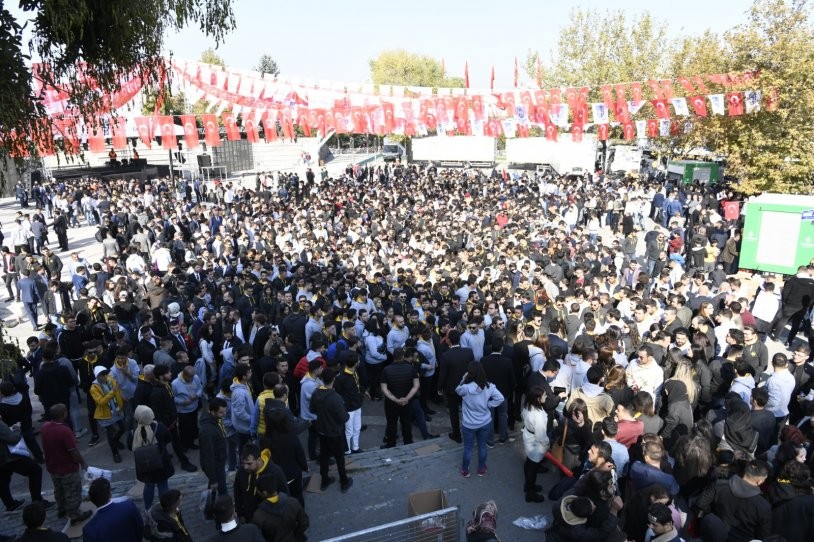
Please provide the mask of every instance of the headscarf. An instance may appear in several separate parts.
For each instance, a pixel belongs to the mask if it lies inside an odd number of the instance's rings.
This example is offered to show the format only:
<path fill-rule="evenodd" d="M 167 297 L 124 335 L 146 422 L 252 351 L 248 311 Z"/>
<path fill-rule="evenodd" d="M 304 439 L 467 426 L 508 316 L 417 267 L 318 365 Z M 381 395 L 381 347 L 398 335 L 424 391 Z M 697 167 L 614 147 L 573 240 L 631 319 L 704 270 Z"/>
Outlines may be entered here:
<path fill-rule="evenodd" d="M 686 385 L 683 381 L 672 379 L 665 382 L 664 387 L 667 397 L 668 404 L 676 403 L 683 400 L 684 401 L 689 402 L 689 398 Z"/>
<path fill-rule="evenodd" d="M 751 418 L 751 412 L 748 406 L 739 398 L 732 398 L 726 400 L 726 417 L 724 427 L 724 435 L 726 442 L 735 452 L 739 451 L 750 456 L 753 454 L 757 440 L 757 434 L 752 427 Z"/>
<path fill-rule="evenodd" d="M 494 533 L 496 529 L 497 507 L 495 501 L 490 500 L 477 506 L 473 513 L 472 519 L 466 523 L 467 534 L 480 533 Z"/>
<path fill-rule="evenodd" d="M 133 437 L 133 447 L 134 449 L 153 442 L 154 431 L 151 425 L 155 419 L 154 413 L 152 409 L 145 405 L 140 405 L 135 408 L 134 419 L 137 424 Z"/>

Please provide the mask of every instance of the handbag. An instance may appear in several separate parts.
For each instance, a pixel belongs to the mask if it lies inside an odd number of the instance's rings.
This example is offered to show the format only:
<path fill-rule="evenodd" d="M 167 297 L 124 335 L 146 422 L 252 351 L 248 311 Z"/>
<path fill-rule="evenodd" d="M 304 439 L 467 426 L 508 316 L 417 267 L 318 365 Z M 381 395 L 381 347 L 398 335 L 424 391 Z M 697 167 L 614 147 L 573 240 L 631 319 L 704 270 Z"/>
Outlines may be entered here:
<path fill-rule="evenodd" d="M 561 439 L 558 441 L 550 445 L 549 453 L 558 461 L 561 463 L 563 462 L 568 425 L 567 420 L 564 420 L 564 427 Z"/>
<path fill-rule="evenodd" d="M 133 449 L 133 453 L 135 462 L 135 468 L 138 476 L 155 472 L 162 470 L 164 465 L 163 461 L 162 452 L 158 445 L 156 436 L 157 424 L 153 423 L 151 426 L 153 433 L 151 441 Z M 141 428 L 142 432 L 145 429 Z"/>
<path fill-rule="evenodd" d="M 23 438 L 20 438 L 19 442 L 15 444 L 7 444 L 9 454 L 15 456 L 28 458 L 33 460 L 33 455 L 27 446 Z"/>

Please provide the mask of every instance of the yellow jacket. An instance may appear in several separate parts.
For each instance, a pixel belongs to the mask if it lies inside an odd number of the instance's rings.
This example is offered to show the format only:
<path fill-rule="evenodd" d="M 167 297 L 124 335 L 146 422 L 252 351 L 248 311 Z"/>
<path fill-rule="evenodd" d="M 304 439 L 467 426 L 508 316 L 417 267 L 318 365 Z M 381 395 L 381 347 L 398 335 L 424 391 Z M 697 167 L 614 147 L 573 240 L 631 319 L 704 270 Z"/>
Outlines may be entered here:
<path fill-rule="evenodd" d="M 121 390 L 113 377 L 108 375 L 108 381 L 112 387 L 111 391 L 105 394 L 101 387 L 96 381 L 91 385 L 90 392 L 95 404 L 94 418 L 98 420 L 108 420 L 113 416 L 109 404 L 110 399 L 115 399 L 121 414 L 123 409 L 124 401 Z"/>
<path fill-rule="evenodd" d="M 272 390 L 263 390 L 257 398 L 257 407 L 256 411 L 258 415 L 257 422 L 257 434 L 261 436 L 266 434 L 266 422 L 264 412 L 265 404 L 267 399 L 275 399 Z"/>

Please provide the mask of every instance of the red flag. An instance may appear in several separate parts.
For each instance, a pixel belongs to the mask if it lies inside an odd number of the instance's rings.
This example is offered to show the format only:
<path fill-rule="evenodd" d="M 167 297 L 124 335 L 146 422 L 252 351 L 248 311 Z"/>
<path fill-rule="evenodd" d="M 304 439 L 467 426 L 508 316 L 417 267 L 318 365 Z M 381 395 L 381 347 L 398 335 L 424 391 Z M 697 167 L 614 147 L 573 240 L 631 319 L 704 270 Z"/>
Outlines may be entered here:
<path fill-rule="evenodd" d="M 514 62 L 514 88 L 518 88 L 519 80 L 519 73 L 518 62 L 517 57 L 515 57 Z"/>
<path fill-rule="evenodd" d="M 484 116 L 483 96 L 478 95 L 473 96 L 471 101 L 471 105 L 474 115 L 476 121 L 482 121 Z"/>
<path fill-rule="evenodd" d="M 726 95 L 728 106 L 728 111 L 730 116 L 741 116 L 744 112 L 744 105 L 743 100 L 742 93 L 738 92 L 731 92 Z"/>
<path fill-rule="evenodd" d="M 163 111 L 163 105 L 164 99 L 163 92 L 160 92 L 157 97 L 156 99 L 154 111 L 154 116 L 156 116 Z"/>
<path fill-rule="evenodd" d="M 515 99 L 514 92 L 506 92 L 501 95 L 500 99 L 509 117 L 513 117 L 515 114 Z"/>
<path fill-rule="evenodd" d="M 150 149 L 151 147 L 152 140 L 151 119 L 147 117 L 138 116 L 134 118 L 137 128 L 140 140 Z"/>
<path fill-rule="evenodd" d="M 306 115 L 300 115 L 298 120 L 298 124 L 303 133 L 307 137 L 311 137 L 311 128 L 309 124 L 309 121 Z"/>
<path fill-rule="evenodd" d="M 236 123 L 235 116 L 233 113 L 225 112 L 222 115 L 222 121 L 226 131 L 227 140 L 232 141 L 241 139 L 239 129 Z"/>
<path fill-rule="evenodd" d="M 406 120 L 405 125 L 404 132 L 406 136 L 411 137 L 416 135 L 417 132 L 415 120 Z"/>
<path fill-rule="evenodd" d="M 494 90 L 494 85 L 495 77 L 494 66 L 492 65 L 491 69 L 490 88 L 492 90 Z"/>
<path fill-rule="evenodd" d="M 573 124 L 581 128 L 583 127 L 586 121 L 587 117 L 587 105 L 580 102 L 574 110 Z"/>
<path fill-rule="evenodd" d="M 635 83 L 630 83 L 630 87 L 631 91 L 632 99 L 635 105 L 639 105 L 642 101 L 643 97 L 642 92 L 641 83 L 637 82 L 633 82 Z"/>
<path fill-rule="evenodd" d="M 552 109 L 556 107 L 557 109 L 561 103 L 561 89 L 556 88 L 554 89 L 550 89 L 549 94 L 549 103 Z"/>
<path fill-rule="evenodd" d="M 540 105 L 536 106 L 534 119 L 536 123 L 542 124 L 546 124 L 546 125 L 550 123 L 550 118 L 548 105 L 544 103 Z"/>
<path fill-rule="evenodd" d="M 621 123 L 625 123 L 629 122 L 629 112 L 628 105 L 626 101 L 618 101 L 614 103 L 613 109 L 616 121 Z"/>
<path fill-rule="evenodd" d="M 656 111 L 657 117 L 663 119 L 670 119 L 670 114 L 667 101 L 664 99 L 657 99 L 651 101 Z"/>
<path fill-rule="evenodd" d="M 573 87 L 569 87 L 566 90 L 565 98 L 566 96 L 566 102 L 570 109 L 575 109 L 577 100 L 579 94 L 577 89 Z"/>
<path fill-rule="evenodd" d="M 205 140 L 208 145 L 213 147 L 221 145 L 221 141 L 219 131 L 217 119 L 214 114 L 205 114 L 201 116 L 205 131 Z"/>
<path fill-rule="evenodd" d="M 536 81 L 538 88 L 542 88 L 542 68 L 539 55 L 538 55 L 537 59 L 536 68 Z"/>
<path fill-rule="evenodd" d="M 244 116 L 243 124 L 247 137 L 247 141 L 250 143 L 259 143 L 259 128 L 255 119 L 255 112 L 253 111 Z"/>
<path fill-rule="evenodd" d="M 532 99 L 530 91 L 524 90 L 526 91 L 520 91 L 520 101 L 521 105 L 525 108 L 526 115 L 530 116 L 534 111 Z"/>
<path fill-rule="evenodd" d="M 730 221 L 739 219 L 740 213 L 740 203 L 737 201 L 724 201 L 722 207 L 723 207 L 724 215 L 725 220 Z"/>
<path fill-rule="evenodd" d="M 394 105 L 391 103 L 386 103 L 386 102 L 382 104 L 384 119 L 384 127 L 385 133 L 392 133 L 395 128 L 395 124 Z"/>
<path fill-rule="evenodd" d="M 697 88 L 699 93 L 705 93 L 705 95 L 708 91 L 701 76 L 693 76 L 691 79 L 694 84 Z"/>
<path fill-rule="evenodd" d="M 325 118 L 324 123 L 324 127 L 326 135 L 330 130 L 336 131 L 336 125 L 335 114 L 333 109 L 322 110 Z"/>
<path fill-rule="evenodd" d="M 316 129 L 318 126 L 318 114 L 316 109 L 310 109 L 302 113 L 301 111 L 301 115 L 305 115 L 306 117 L 309 128 Z"/>
<path fill-rule="evenodd" d="M 177 147 L 177 142 L 175 132 L 175 127 L 172 116 L 158 116 L 156 118 L 161 131 L 162 143 L 162 148 L 166 150 L 175 150 Z"/>
<path fill-rule="evenodd" d="M 670 101 L 673 97 L 673 89 L 672 80 L 666 79 L 661 81 L 661 88 L 662 94 L 664 99 Z"/>
<path fill-rule="evenodd" d="M 647 136 L 652 138 L 659 137 L 659 121 L 656 119 L 647 119 Z"/>
<path fill-rule="evenodd" d="M 557 141 L 557 126 L 553 124 L 547 124 L 545 133 L 546 137 L 546 140 L 551 141 Z"/>
<path fill-rule="evenodd" d="M 626 84 L 622 83 L 614 84 L 614 89 L 616 96 L 616 101 L 626 102 Z"/>
<path fill-rule="evenodd" d="M 88 143 L 90 152 L 103 153 L 105 150 L 105 140 L 102 129 L 101 127 L 95 127 L 88 125 Z"/>
<path fill-rule="evenodd" d="M 498 137 L 500 134 L 500 123 L 495 119 L 490 119 L 487 123 L 485 129 L 485 134 L 489 137 Z"/>
<path fill-rule="evenodd" d="M 685 77 L 679 77 L 677 80 L 688 93 L 692 93 L 694 92 L 694 88 L 689 78 Z"/>
<path fill-rule="evenodd" d="M 741 75 L 741 80 L 744 85 L 749 85 L 753 83 L 754 83 L 755 79 L 756 73 L 752 71 L 746 71 L 748 72 L 743 72 Z"/>
<path fill-rule="evenodd" d="M 196 123 L 196 119 L 194 115 L 182 115 L 181 120 L 184 130 L 184 138 L 187 149 L 198 145 L 198 132 Z"/>
<path fill-rule="evenodd" d="M 572 141 L 577 143 L 582 141 L 583 131 L 583 127 L 578 125 L 576 125 L 572 127 L 571 133 L 572 137 Z"/>
<path fill-rule="evenodd" d="M 470 88 L 469 74 L 468 67 L 468 61 L 466 61 L 465 64 L 465 71 L 464 75 L 465 83 L 465 88 Z"/>
<path fill-rule="evenodd" d="M 603 98 L 603 100 L 609 110 L 613 108 L 613 94 L 611 85 L 601 85 L 600 88 L 600 92 Z"/>
<path fill-rule="evenodd" d="M 608 140 L 609 128 L 609 124 L 598 124 L 597 127 L 597 136 L 599 141 L 604 141 Z"/>
<path fill-rule="evenodd" d="M 517 133 L 518 137 L 524 138 L 529 137 L 529 129 L 528 125 L 524 123 L 520 123 L 517 127 Z"/>
<path fill-rule="evenodd" d="M 264 136 L 267 142 L 276 141 L 278 138 L 276 122 L 277 115 L 277 111 L 265 111 L 262 116 L 262 120 L 264 131 Z"/>
<path fill-rule="evenodd" d="M 126 131 L 126 120 L 122 117 L 117 117 L 111 120 L 112 144 L 115 149 L 122 149 L 127 146 Z"/>
<path fill-rule="evenodd" d="M 779 95 L 776 90 L 772 90 L 766 93 L 765 106 L 765 110 L 769 112 L 776 111 L 779 107 Z"/>
<path fill-rule="evenodd" d="M 578 102 L 583 104 L 587 104 L 587 99 L 590 91 L 590 87 L 585 86 L 577 88 L 578 97 L 577 95 Z"/>
<path fill-rule="evenodd" d="M 727 74 L 709 74 L 708 77 L 709 81 L 718 84 L 726 86 L 730 85 L 729 84 L 729 80 Z"/>
<path fill-rule="evenodd" d="M 703 96 L 693 96 L 689 98 L 696 114 L 700 116 L 706 117 L 708 115 L 707 111 L 706 102 L 706 98 Z"/>
<path fill-rule="evenodd" d="M 282 122 L 281 122 L 283 137 L 293 140 L 295 132 L 292 119 L 291 114 L 289 109 L 284 109 L 282 115 Z"/>
<path fill-rule="evenodd" d="M 635 138 L 636 134 L 635 126 L 631 123 L 623 124 L 623 135 L 626 140 L 632 140 Z"/>
<path fill-rule="evenodd" d="M 653 94 L 656 99 L 662 99 L 664 98 L 662 90 L 657 80 L 647 80 L 647 84 L 650 88 L 652 90 Z"/>

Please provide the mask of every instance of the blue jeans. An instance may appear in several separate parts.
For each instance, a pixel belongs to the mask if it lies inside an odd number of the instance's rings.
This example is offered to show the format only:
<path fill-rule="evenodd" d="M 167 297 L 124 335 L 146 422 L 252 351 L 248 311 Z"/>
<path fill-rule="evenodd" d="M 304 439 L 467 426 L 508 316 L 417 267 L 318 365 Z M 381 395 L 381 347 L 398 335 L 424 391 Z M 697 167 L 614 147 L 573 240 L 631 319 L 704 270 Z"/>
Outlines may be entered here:
<path fill-rule="evenodd" d="M 487 441 L 491 431 L 492 423 L 491 421 L 479 428 L 468 428 L 462 425 L 461 429 L 463 440 L 464 450 L 463 448 L 462 469 L 468 472 L 472 456 L 472 452 L 476 439 L 478 447 L 478 469 L 482 469 L 486 467 L 487 455 Z"/>
<path fill-rule="evenodd" d="M 491 409 L 492 413 L 493 421 L 497 420 L 497 429 L 500 440 L 505 442 L 508 438 L 508 420 L 507 401 L 504 400 L 501 404 Z M 494 422 L 490 426 L 489 442 L 494 444 Z"/>
<path fill-rule="evenodd" d="M 145 509 L 149 511 L 153 503 L 156 486 L 158 489 L 158 493 L 159 497 L 169 490 L 168 480 L 164 480 L 156 483 L 145 483 L 143 490 L 143 498 Z"/>

